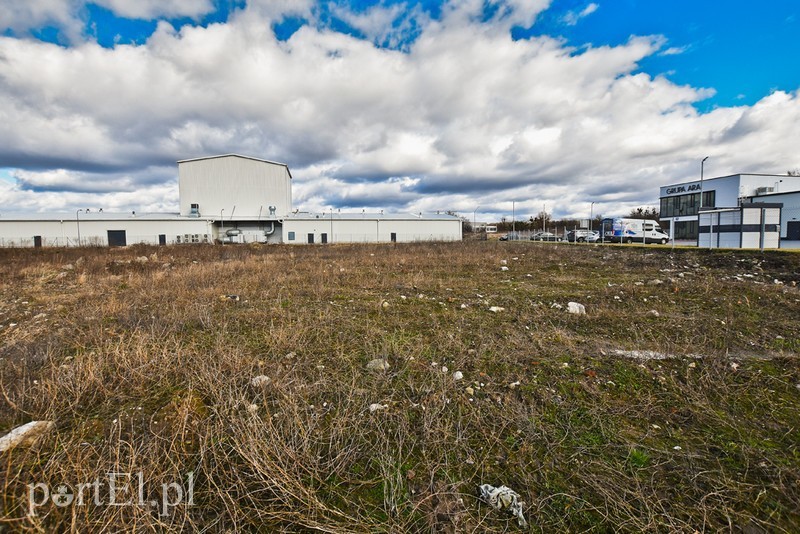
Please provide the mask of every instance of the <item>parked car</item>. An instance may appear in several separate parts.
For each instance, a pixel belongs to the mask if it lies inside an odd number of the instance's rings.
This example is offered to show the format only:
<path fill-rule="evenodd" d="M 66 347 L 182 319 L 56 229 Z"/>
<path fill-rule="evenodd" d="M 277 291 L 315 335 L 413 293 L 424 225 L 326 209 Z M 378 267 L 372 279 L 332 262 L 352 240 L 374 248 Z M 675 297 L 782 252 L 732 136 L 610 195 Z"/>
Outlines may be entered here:
<path fill-rule="evenodd" d="M 591 231 L 587 229 L 579 229 L 575 230 L 568 231 L 566 237 L 567 241 L 572 242 L 584 242 L 588 241 L 592 242 L 589 238 L 600 235 L 598 231 Z"/>
<path fill-rule="evenodd" d="M 530 237 L 530 241 L 562 241 L 562 238 L 550 232 L 537 232 Z"/>
<path fill-rule="evenodd" d="M 591 243 L 602 243 L 603 241 L 601 235 L 599 231 L 592 231 L 586 238 L 586 242 Z"/>
<path fill-rule="evenodd" d="M 509 238 L 508 234 L 504 234 L 499 237 L 499 241 L 508 241 L 509 239 Z"/>

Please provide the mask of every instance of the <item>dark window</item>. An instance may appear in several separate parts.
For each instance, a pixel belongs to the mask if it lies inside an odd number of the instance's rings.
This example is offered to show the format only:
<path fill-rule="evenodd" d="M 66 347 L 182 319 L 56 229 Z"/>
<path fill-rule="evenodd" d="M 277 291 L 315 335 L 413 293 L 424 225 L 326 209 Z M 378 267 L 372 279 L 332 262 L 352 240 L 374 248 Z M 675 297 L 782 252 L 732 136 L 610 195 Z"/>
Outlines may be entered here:
<path fill-rule="evenodd" d="M 295 239 L 295 232 L 293 231 L 289 231 L 288 234 L 288 240 L 290 241 L 294 241 Z"/>
<path fill-rule="evenodd" d="M 312 233 L 308 233 L 308 244 L 312 244 L 315 242 L 314 239 L 314 234 Z"/>
<path fill-rule="evenodd" d="M 321 243 L 326 244 L 328 241 L 328 234 L 326 233 L 322 233 L 321 236 Z"/>
<path fill-rule="evenodd" d="M 159 237 L 159 245 L 163 246 L 166 245 L 166 235 L 164 234 L 160 234 Z"/>
<path fill-rule="evenodd" d="M 126 230 L 107 230 L 108 246 L 126 246 Z"/>
<path fill-rule="evenodd" d="M 715 207 L 715 191 L 708 191 L 703 193 L 703 207 Z"/>
<path fill-rule="evenodd" d="M 391 242 L 396 242 L 397 240 L 397 234 L 394 232 L 393 231 L 390 235 Z"/>

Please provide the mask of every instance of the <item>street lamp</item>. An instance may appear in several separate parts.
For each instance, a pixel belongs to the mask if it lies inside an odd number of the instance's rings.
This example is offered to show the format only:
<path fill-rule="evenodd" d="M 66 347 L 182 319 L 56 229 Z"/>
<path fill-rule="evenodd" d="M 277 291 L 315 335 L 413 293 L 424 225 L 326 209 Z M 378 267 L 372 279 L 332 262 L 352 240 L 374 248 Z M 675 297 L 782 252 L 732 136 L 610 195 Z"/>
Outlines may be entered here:
<path fill-rule="evenodd" d="M 700 209 L 704 208 L 703 207 L 703 195 L 704 173 L 704 165 L 705 161 L 710 157 L 708 156 L 707 156 L 702 159 L 701 164 L 701 182 L 700 186 L 701 190 Z"/>
<path fill-rule="evenodd" d="M 80 248 L 81 244 L 80 226 L 79 213 L 85 210 L 81 209 L 77 209 L 76 212 L 76 219 L 77 233 L 78 245 Z"/>
<path fill-rule="evenodd" d="M 512 201 L 512 235 L 514 240 L 516 240 L 515 225 L 515 201 Z"/>
<path fill-rule="evenodd" d="M 590 209 L 589 229 L 590 234 L 592 232 L 593 220 L 593 206 L 595 202 L 591 202 Z"/>
<path fill-rule="evenodd" d="M 477 206 L 473 211 L 473 227 L 472 229 L 473 233 L 476 232 L 476 213 L 480 206 Z"/>

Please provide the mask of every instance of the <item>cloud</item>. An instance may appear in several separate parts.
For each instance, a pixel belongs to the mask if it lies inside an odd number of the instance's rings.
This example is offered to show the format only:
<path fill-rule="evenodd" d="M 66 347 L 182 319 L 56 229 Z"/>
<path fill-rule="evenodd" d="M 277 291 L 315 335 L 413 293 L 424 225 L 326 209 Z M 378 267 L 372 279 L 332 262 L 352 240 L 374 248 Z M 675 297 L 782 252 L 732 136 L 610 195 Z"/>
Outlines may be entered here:
<path fill-rule="evenodd" d="M 690 46 L 684 46 L 682 47 L 671 47 L 666 49 L 662 51 L 657 55 L 661 56 L 668 56 L 679 55 L 684 53 L 689 50 Z"/>
<path fill-rule="evenodd" d="M 570 11 L 566 13 L 562 19 L 565 24 L 569 26 L 575 26 L 582 19 L 597 11 L 600 7 L 599 4 L 592 2 L 587 5 L 583 10 L 579 11 Z"/>
<path fill-rule="evenodd" d="M 365 37 L 336 32 L 319 19 L 310 1 L 259 2 L 234 12 L 226 23 L 175 28 L 163 20 L 145 43 L 107 49 L 90 40 L 66 47 L 12 37 L 0 37 L 0 168 L 14 168 L 15 185 L 1 181 L 0 210 L 96 207 L 144 210 L 177 208 L 176 160 L 204 155 L 236 152 L 288 163 L 292 171 L 296 205 L 305 209 L 380 207 L 397 211 L 454 210 L 471 213 L 479 204 L 484 215 L 508 213 L 513 199 L 519 213 L 537 214 L 545 203 L 556 216 L 587 214 L 593 200 L 595 213 L 626 213 L 632 207 L 655 203 L 660 185 L 695 178 L 698 155 L 714 154 L 705 167 L 710 176 L 743 171 L 778 172 L 800 166 L 795 145 L 800 133 L 800 103 L 797 92 L 777 92 L 749 107 L 718 108 L 702 114 L 692 106 L 714 92 L 638 72 L 641 61 L 664 51 L 664 37 L 635 37 L 617 46 L 571 48 L 561 40 L 544 36 L 513 40 L 509 28 L 535 19 L 548 2 L 494 2 L 496 9 L 487 14 L 483 0 L 447 3 L 437 19 L 414 16 L 415 38 L 399 47 L 374 44 L 399 38 L 380 29 L 384 21 L 402 24 L 406 15 L 385 6 L 357 14 L 336 12 Z M 309 19 L 286 41 L 277 40 L 271 24 L 289 14 Z"/>

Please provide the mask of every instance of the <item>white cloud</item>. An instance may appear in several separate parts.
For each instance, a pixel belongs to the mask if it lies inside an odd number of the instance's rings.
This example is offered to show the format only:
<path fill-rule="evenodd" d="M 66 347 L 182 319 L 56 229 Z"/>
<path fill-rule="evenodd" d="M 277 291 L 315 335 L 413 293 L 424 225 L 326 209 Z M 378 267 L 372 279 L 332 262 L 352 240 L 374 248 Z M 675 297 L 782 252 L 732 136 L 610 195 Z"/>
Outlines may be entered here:
<path fill-rule="evenodd" d="M 713 175 L 744 171 L 779 172 L 800 166 L 795 145 L 800 133 L 799 94 L 777 92 L 750 107 L 720 108 L 703 115 L 691 105 L 713 93 L 637 72 L 638 62 L 663 50 L 664 38 L 636 37 L 621 45 L 574 49 L 548 36 L 514 41 L 507 32 L 513 21 L 531 20 L 547 3 L 517 12 L 512 1 L 503 2 L 494 20 L 480 23 L 483 0 L 447 4 L 441 20 L 424 20 L 417 40 L 402 52 L 311 25 L 304 26 L 285 42 L 276 41 L 269 22 L 288 13 L 311 13 L 308 1 L 273 3 L 263 0 L 235 14 L 228 23 L 176 30 L 163 21 L 146 44 L 105 49 L 90 41 L 69 48 L 6 37 L 0 39 L 0 166 L 17 168 L 18 184 L 0 194 L 0 210 L 100 206 L 140 210 L 177 207 L 175 160 L 214 153 L 239 152 L 288 163 L 294 175 L 295 199 L 306 208 L 383 206 L 398 211 L 444 210 L 510 212 L 510 200 L 516 200 L 518 213 L 536 214 L 545 204 L 558 215 L 585 215 L 594 200 L 596 213 L 622 213 L 634 206 L 656 202 L 659 185 L 696 177 L 698 155 L 714 153 L 705 170 Z M 396 15 L 383 9 L 349 21 L 373 39 L 381 39 L 380 22 Z"/>
<path fill-rule="evenodd" d="M 127 0 L 92 0 L 93 3 L 106 8 L 121 17 L 136 19 L 154 19 L 162 17 L 186 17 L 197 18 L 214 10 L 214 6 L 211 0 L 137 0 L 133 1 Z"/>
<path fill-rule="evenodd" d="M 592 2 L 586 6 L 583 10 L 579 11 L 570 11 L 565 14 L 562 20 L 566 24 L 570 26 L 576 25 L 582 19 L 595 12 L 600 8 L 599 4 Z"/>

